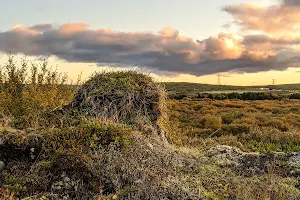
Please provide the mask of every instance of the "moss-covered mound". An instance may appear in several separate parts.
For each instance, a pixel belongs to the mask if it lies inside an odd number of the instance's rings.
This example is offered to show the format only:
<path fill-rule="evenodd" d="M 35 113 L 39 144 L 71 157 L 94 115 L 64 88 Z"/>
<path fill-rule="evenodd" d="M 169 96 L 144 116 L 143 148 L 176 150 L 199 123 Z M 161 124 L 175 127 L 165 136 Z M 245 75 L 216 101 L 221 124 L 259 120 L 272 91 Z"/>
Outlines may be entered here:
<path fill-rule="evenodd" d="M 113 194 L 114 190 L 110 185 L 109 180 L 101 181 L 99 176 L 95 175 L 96 171 L 88 164 L 96 162 L 104 155 L 99 153 L 110 145 L 114 145 L 117 151 L 126 151 L 127 148 L 134 143 L 133 135 L 138 133 L 132 129 L 121 124 L 89 118 L 78 118 L 75 126 L 70 126 L 66 124 L 60 127 L 56 127 L 42 130 L 22 130 L 10 128 L 4 128 L 0 129 L 0 160 L 5 163 L 4 171 L 1 171 L 1 183 L 3 187 L 14 193 L 14 195 L 20 197 L 45 195 L 52 199 L 62 199 L 63 196 L 69 199 L 87 199 L 95 194 L 99 193 L 98 187 L 101 182 L 109 192 Z"/>
<path fill-rule="evenodd" d="M 162 199 L 187 199 L 196 195 L 186 190 L 184 185 L 186 181 L 178 176 L 185 176 L 200 168 L 196 160 L 178 153 L 166 147 L 158 137 L 145 135 L 129 126 L 88 117 L 77 119 L 76 125 L 65 124 L 61 126 L 42 130 L 22 130 L 3 127 L 0 131 L 0 159 L 6 164 L 5 169 L 1 172 L 3 186 L 16 197 L 30 199 L 41 199 L 45 197 L 49 199 L 116 199 Z M 5 194 L 0 191 L 0 199 Z"/>
<path fill-rule="evenodd" d="M 130 125 L 140 126 L 151 125 L 157 130 L 157 123 L 160 117 L 165 114 L 164 110 L 165 96 L 163 88 L 157 83 L 152 80 L 152 78 L 145 74 L 134 71 L 120 71 L 116 72 L 103 72 L 94 74 L 81 88 L 76 94 L 74 99 L 68 107 L 79 111 L 83 114 L 99 118 L 106 119 Z"/>
<path fill-rule="evenodd" d="M 201 199 L 281 199 L 299 200 L 300 196 L 298 181 L 291 177 L 283 177 L 273 172 L 265 171 L 261 175 L 249 176 L 244 176 L 234 167 L 222 161 L 231 159 L 223 156 L 223 149 L 219 155 L 217 150 L 210 151 L 209 158 L 194 148 L 178 148 L 167 146 L 157 137 L 145 135 L 127 126 L 114 123 L 104 122 L 96 118 L 83 118 L 78 120 L 76 125 L 51 128 L 43 130 L 21 130 L 6 128 L 0 129 L 0 158 L 5 164 L 5 168 L 1 173 L 2 191 L 0 188 L 0 199 L 7 199 L 14 194 L 14 199 L 38 200 L 75 199 L 124 200 L 131 199 L 135 200 L 170 199 L 196 200 Z"/>

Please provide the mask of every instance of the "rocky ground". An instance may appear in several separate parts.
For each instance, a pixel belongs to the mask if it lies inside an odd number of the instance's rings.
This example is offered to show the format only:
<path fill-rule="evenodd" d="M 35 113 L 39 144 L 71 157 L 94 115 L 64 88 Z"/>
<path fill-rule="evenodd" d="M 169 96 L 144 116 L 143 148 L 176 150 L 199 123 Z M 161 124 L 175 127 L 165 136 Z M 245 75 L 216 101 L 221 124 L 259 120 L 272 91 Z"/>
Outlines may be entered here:
<path fill-rule="evenodd" d="M 212 148 L 207 152 L 208 156 L 214 160 L 217 165 L 224 167 L 233 167 L 237 168 L 240 173 L 244 176 L 248 176 L 249 177 L 253 176 L 262 175 L 266 173 L 274 173 L 282 175 L 290 176 L 295 177 L 299 177 L 300 173 L 300 152 L 284 153 L 280 152 L 276 153 L 247 153 L 242 151 L 238 148 L 224 145 L 220 145 Z"/>

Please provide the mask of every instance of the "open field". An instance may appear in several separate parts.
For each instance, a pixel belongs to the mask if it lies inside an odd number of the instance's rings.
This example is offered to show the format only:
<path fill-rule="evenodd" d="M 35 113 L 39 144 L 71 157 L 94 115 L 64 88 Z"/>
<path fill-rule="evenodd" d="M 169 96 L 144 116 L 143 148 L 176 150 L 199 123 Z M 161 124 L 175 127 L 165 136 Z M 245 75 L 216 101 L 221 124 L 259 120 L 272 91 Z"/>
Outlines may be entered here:
<path fill-rule="evenodd" d="M 239 93 L 248 92 L 258 92 L 269 93 L 282 94 L 299 93 L 300 89 L 300 84 L 275 85 L 257 86 L 242 86 L 220 85 L 211 85 L 207 84 L 191 83 L 186 83 L 180 82 L 176 83 L 172 82 L 168 82 L 164 83 L 169 94 L 170 95 L 174 96 L 175 95 L 184 95 L 190 97 L 194 97 L 202 93 L 211 93 L 215 94 L 224 93 L 231 93 L 235 92 Z"/>
<path fill-rule="evenodd" d="M 300 200 L 300 0 L 144 0 L 94 0 L 86 1 L 56 0 L 2 1 L 0 32 L 0 200 Z"/>
<path fill-rule="evenodd" d="M 170 118 L 173 124 L 177 124 L 180 134 L 181 140 L 189 143 L 200 144 L 204 139 L 211 138 L 222 144 L 237 146 L 247 151 L 300 151 L 300 100 L 259 100 L 255 101 L 233 100 L 190 99 L 189 97 L 181 100 L 169 100 Z"/>
<path fill-rule="evenodd" d="M 166 99 L 165 90 L 148 76 L 134 72 L 106 72 L 97 74 L 85 84 L 74 87 L 66 85 L 66 77 L 46 67 L 39 68 L 32 65 L 30 76 L 26 73 L 26 67 L 16 67 L 11 59 L 0 75 L 0 200 L 15 199 L 37 200 L 68 199 L 94 199 L 101 200 L 132 199 L 137 200 L 142 199 L 231 200 L 260 200 L 273 199 L 298 200 L 300 196 L 299 178 L 300 174 L 299 160 L 300 142 L 300 100 L 295 99 L 267 100 L 251 100 L 228 99 L 220 100 L 205 98 Z M 269 98 L 269 96 L 258 94 L 236 95 L 232 98 Z"/>

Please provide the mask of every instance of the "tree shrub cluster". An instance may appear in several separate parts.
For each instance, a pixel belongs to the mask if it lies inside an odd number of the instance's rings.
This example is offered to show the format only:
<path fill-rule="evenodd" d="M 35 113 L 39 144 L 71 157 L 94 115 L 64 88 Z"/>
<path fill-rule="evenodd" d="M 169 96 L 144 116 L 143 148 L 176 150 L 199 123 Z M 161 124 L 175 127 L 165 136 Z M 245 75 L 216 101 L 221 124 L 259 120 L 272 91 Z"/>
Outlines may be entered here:
<path fill-rule="evenodd" d="M 206 98 L 216 100 L 234 99 L 245 100 L 272 100 L 293 99 L 300 99 L 300 93 L 286 94 L 280 94 L 269 92 L 244 92 L 240 93 L 236 92 L 228 93 L 221 93 L 223 92 L 217 93 L 207 93 L 203 92 L 193 96 L 189 96 L 184 94 L 177 93 L 173 93 L 168 95 L 169 98 L 172 99 L 180 100 L 188 97 L 193 98 L 197 98 L 202 99 Z"/>

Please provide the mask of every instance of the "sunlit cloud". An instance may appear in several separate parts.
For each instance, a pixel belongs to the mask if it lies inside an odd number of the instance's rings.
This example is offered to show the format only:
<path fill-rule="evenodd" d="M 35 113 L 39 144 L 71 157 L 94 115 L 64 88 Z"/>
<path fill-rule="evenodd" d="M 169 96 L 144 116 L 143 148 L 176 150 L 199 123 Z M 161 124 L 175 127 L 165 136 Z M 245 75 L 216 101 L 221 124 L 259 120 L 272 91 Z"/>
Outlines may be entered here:
<path fill-rule="evenodd" d="M 275 35 L 283 35 L 294 32 L 299 32 L 298 28 L 300 24 L 299 17 L 300 19 L 300 4 L 298 0 L 284 0 L 276 4 L 268 5 L 263 5 L 252 3 L 246 3 L 230 5 L 224 7 L 223 10 L 233 16 L 235 20 L 234 23 L 238 25 L 242 30 L 247 31 L 259 31 L 270 34 Z"/>
<path fill-rule="evenodd" d="M 150 31 L 130 32 L 123 32 L 107 28 L 99 29 L 93 29 L 84 23 L 48 24 L 38 24 L 34 26 L 17 25 L 6 31 L 0 33 L 0 51 L 27 54 L 33 56 L 41 56 L 52 55 L 67 62 L 88 63 L 99 66 L 110 66 L 128 68 L 135 66 L 141 67 L 161 76 L 177 77 L 183 74 L 198 76 L 220 73 L 253 73 L 274 70 L 283 71 L 290 67 L 300 67 L 300 8 L 299 1 L 293 0 L 285 0 L 271 5 L 265 5 L 245 3 L 225 6 L 223 10 L 231 15 L 235 20 L 234 24 L 227 24 L 226 28 L 236 24 L 242 31 L 240 35 L 222 32 L 208 38 L 196 40 L 190 37 L 181 34 L 176 28 L 166 27 L 155 33 Z"/>

